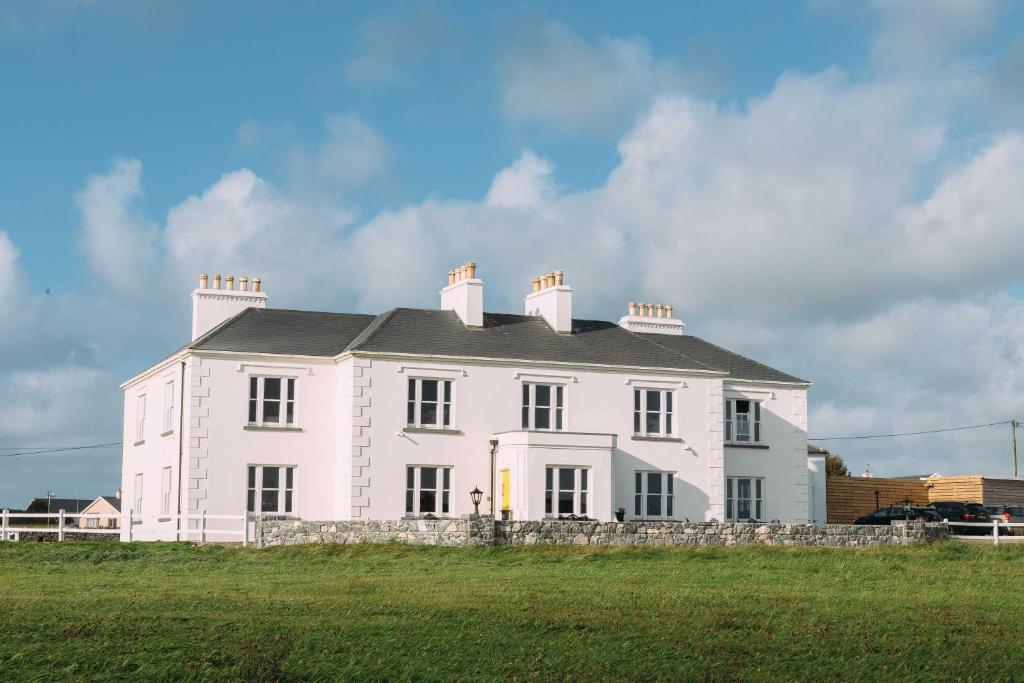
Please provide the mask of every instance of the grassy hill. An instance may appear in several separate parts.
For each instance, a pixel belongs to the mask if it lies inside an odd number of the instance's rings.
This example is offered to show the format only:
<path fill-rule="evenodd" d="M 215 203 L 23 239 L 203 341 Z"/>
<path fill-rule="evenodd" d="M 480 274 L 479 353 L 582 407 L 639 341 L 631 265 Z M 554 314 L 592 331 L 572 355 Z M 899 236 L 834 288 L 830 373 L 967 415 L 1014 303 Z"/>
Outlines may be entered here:
<path fill-rule="evenodd" d="M 261 550 L 224 547 L 93 542 L 56 544 L 0 544 L 0 672 L 4 680 L 495 680 L 669 680 L 796 679 L 1009 680 L 1020 675 L 1024 661 L 1024 547 L 986 547 L 955 544 L 863 550 L 758 548 L 718 549 L 503 548 L 459 549 L 397 546 L 308 546 Z"/>

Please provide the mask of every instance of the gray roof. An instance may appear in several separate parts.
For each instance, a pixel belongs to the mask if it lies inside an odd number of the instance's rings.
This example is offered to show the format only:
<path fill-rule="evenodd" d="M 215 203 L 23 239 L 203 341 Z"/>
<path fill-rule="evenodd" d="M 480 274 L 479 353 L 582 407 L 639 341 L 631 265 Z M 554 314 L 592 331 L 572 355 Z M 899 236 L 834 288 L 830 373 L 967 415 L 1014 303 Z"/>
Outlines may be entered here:
<path fill-rule="evenodd" d="M 805 382 L 797 378 L 695 337 L 633 333 L 609 321 L 573 320 L 572 334 L 556 334 L 540 316 L 485 313 L 483 328 L 466 328 L 452 310 L 396 308 L 377 316 L 355 314 L 248 308 L 188 345 L 192 349 L 333 357 L 345 351 L 353 351 L 559 362 L 728 372 L 734 378 L 764 381 Z"/>
<path fill-rule="evenodd" d="M 121 511 L 121 499 L 115 496 L 99 496 L 101 498 L 119 512 Z"/>

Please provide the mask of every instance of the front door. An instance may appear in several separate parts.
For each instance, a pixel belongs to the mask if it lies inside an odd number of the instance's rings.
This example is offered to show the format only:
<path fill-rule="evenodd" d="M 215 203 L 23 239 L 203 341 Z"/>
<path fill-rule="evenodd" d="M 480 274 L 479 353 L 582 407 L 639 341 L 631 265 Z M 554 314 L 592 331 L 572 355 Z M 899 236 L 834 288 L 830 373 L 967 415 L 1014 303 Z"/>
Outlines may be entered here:
<path fill-rule="evenodd" d="M 500 471 L 501 477 L 501 510 L 510 510 L 510 470 L 506 469 Z"/>

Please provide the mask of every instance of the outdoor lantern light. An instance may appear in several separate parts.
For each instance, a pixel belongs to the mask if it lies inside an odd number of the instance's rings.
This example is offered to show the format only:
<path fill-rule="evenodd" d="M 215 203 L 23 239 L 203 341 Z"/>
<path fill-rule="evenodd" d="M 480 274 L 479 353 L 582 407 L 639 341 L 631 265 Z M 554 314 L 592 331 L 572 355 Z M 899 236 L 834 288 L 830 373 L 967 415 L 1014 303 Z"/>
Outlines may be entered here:
<path fill-rule="evenodd" d="M 479 514 L 479 505 L 481 501 L 483 492 L 477 487 L 473 487 L 475 488 L 470 492 L 471 499 L 474 506 L 474 514 Z"/>

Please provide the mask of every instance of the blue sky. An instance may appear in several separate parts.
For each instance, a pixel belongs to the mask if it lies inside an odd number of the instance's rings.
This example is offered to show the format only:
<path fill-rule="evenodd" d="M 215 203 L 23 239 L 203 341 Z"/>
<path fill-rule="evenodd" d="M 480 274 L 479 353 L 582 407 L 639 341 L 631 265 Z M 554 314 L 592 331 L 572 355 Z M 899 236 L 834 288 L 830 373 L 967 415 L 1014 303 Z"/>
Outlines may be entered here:
<path fill-rule="evenodd" d="M 1024 307 L 1020 302 L 1020 139 L 1024 109 L 1024 18 L 1020 4 L 992 2 L 816 2 L 775 3 L 532 3 L 514 7 L 479 3 L 187 3 L 164 7 L 123 2 L 0 2 L 0 330 L 0 398 L 16 408 L 0 419 L 0 447 L 102 442 L 120 438 L 119 382 L 186 341 L 191 283 L 199 270 L 264 273 L 273 306 L 372 311 L 395 305 L 435 306 L 438 274 L 469 257 L 480 262 L 492 310 L 516 310 L 524 281 L 537 272 L 562 266 L 576 285 L 581 315 L 615 318 L 629 299 L 672 300 L 691 331 L 812 380 L 811 431 L 847 434 L 916 430 L 1022 417 Z M 856 469 L 1002 473 L 1007 464 L 1005 433 L 980 432 L 838 447 Z M 0 458 L 0 504 L 17 505 L 51 487 L 63 495 L 109 493 L 116 484 L 119 454 L 113 450 L 83 455 Z M 378 273 L 401 274 L 380 286 Z"/>

